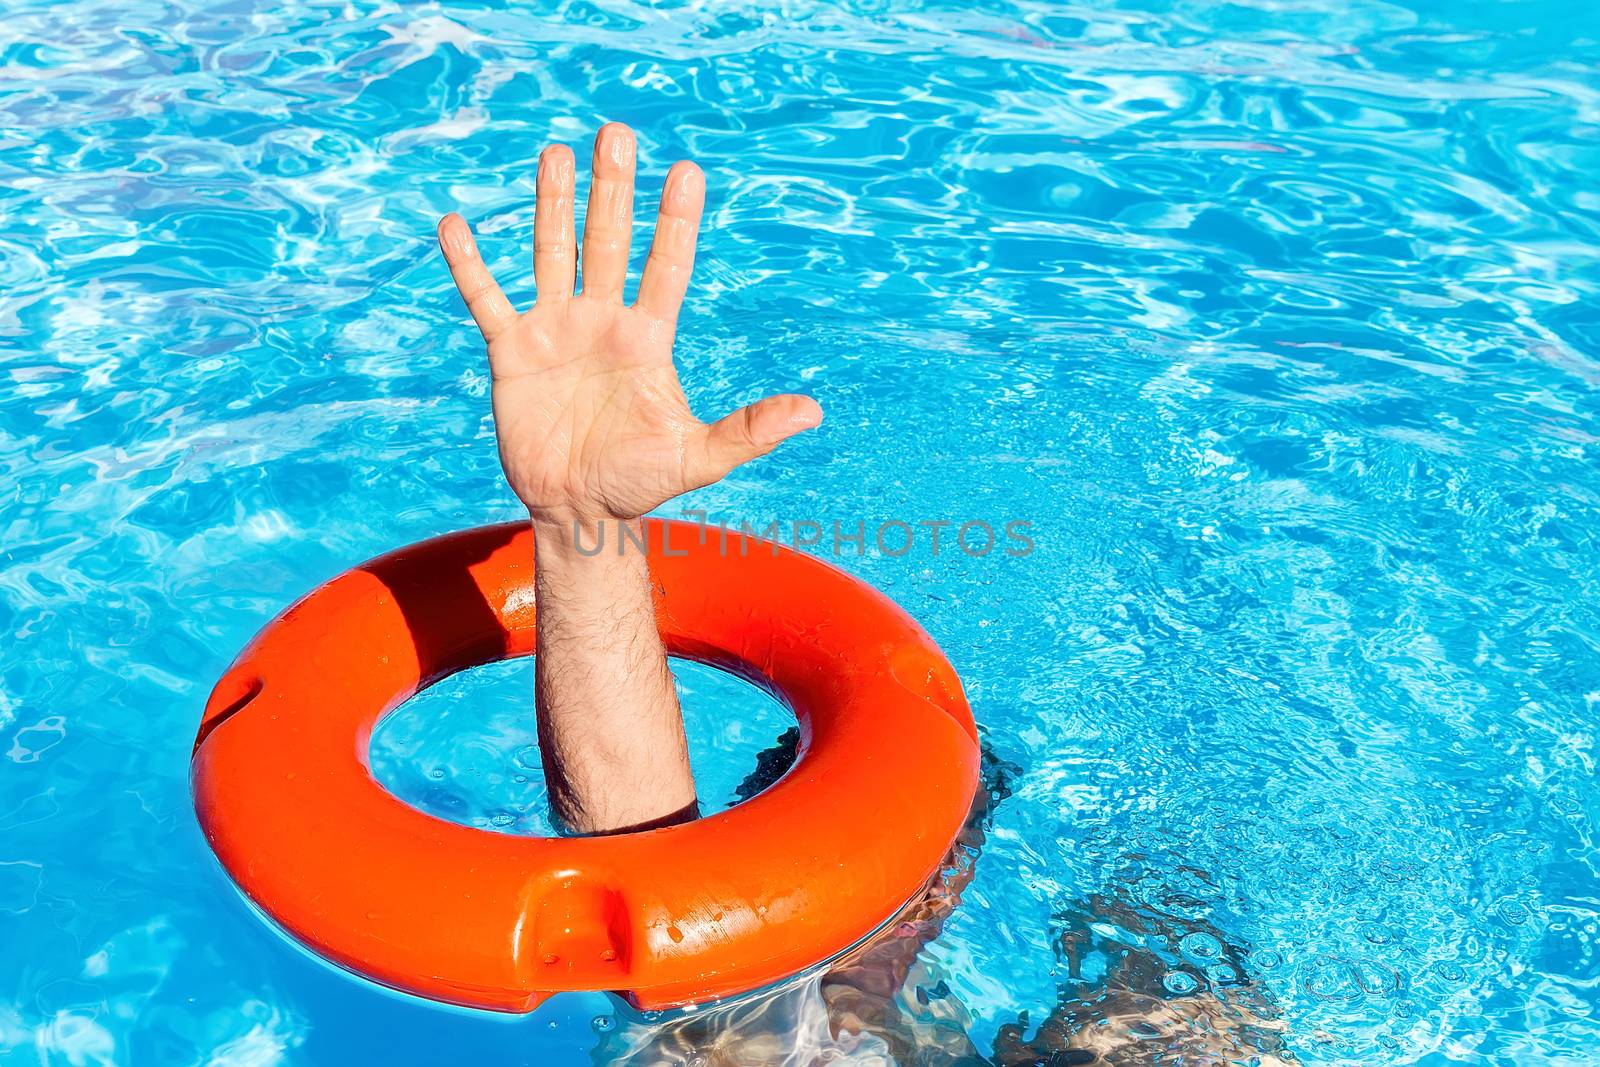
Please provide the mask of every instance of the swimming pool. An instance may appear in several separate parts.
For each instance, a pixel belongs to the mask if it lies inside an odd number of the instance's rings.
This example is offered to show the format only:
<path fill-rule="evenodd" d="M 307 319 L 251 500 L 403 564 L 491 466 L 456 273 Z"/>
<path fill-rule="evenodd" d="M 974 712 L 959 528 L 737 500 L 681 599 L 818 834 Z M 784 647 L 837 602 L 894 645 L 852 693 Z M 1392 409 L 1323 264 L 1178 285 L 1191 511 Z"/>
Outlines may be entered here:
<path fill-rule="evenodd" d="M 534 155 L 551 138 L 583 146 L 604 118 L 639 131 L 642 203 L 681 156 L 704 165 L 712 193 L 678 351 L 691 401 L 709 415 L 782 387 L 813 392 L 829 414 L 823 429 L 688 502 L 715 518 L 794 535 L 891 594 L 929 629 L 961 672 L 989 745 L 996 800 L 972 884 L 907 984 L 904 1025 L 958 1032 L 980 1053 L 1068 1018 L 1170 1049 L 1170 1016 L 1132 1017 L 1103 994 L 1135 979 L 1171 1005 L 1248 988 L 1302 1063 L 1593 1063 L 1599 1041 L 1600 795 L 1594 785 L 1600 679 L 1595 530 L 1600 519 L 1600 10 L 1569 3 L 909 4 L 569 4 L 546 18 L 509 8 L 287 3 L 0 4 L 0 321 L 7 389 L 0 396 L 0 627 L 0 1060 L 52 1064 L 571 1063 L 616 1056 L 620 1034 L 650 1029 L 602 996 L 560 996 L 526 1019 L 457 1012 L 388 993 L 311 960 L 246 909 L 213 862 L 190 811 L 186 760 L 208 686 L 261 623 L 314 584 L 391 546 L 517 513 L 497 469 L 481 354 L 432 242 L 433 222 L 452 207 L 473 221 L 496 272 L 527 294 Z M 544 828 L 526 663 L 459 675 L 396 714 L 374 741 L 375 772 L 423 809 L 510 833 Z M 738 682 L 686 667 L 692 740 L 705 791 L 724 805 L 787 725 L 782 711 Z M 952 541 L 961 524 L 1025 523 L 1032 551 L 979 553 Z"/>

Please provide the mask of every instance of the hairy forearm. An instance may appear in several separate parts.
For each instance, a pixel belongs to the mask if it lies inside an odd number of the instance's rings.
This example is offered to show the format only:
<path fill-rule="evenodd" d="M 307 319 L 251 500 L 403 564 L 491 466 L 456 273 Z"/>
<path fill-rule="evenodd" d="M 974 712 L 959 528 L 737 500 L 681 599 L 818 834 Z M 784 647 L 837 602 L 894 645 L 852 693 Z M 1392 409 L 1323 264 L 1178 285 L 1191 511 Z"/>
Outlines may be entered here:
<path fill-rule="evenodd" d="M 594 552 L 601 531 L 564 522 L 534 522 L 536 549 L 537 644 L 536 669 L 538 731 L 553 813 L 571 830 L 585 834 L 637 827 L 694 815 L 695 793 L 673 681 L 656 624 L 646 554 L 634 543 L 623 543 L 619 553 L 617 522 L 605 523 L 603 549 Z"/>
<path fill-rule="evenodd" d="M 537 548 L 537 709 L 541 745 L 554 814 L 576 832 L 597 832 L 693 816 L 694 789 L 673 684 L 655 625 L 647 558 L 639 547 L 617 554 L 615 516 L 642 516 L 670 499 L 715 482 L 822 420 L 821 409 L 809 396 L 769 396 L 708 424 L 694 417 L 671 358 L 676 325 L 691 271 L 704 200 L 704 175 L 691 162 L 674 165 L 663 188 L 656 231 L 633 304 L 625 304 L 636 160 L 636 141 L 627 127 L 609 123 L 596 135 L 583 233 L 581 292 L 574 212 L 575 160 L 566 146 L 547 146 L 537 167 L 533 257 L 537 300 L 524 312 L 510 302 L 488 269 L 465 220 L 453 213 L 440 220 L 439 239 L 452 277 L 487 346 L 497 442 L 508 483 L 532 516 Z M 576 548 L 571 516 L 606 517 L 609 549 L 586 556 Z"/>

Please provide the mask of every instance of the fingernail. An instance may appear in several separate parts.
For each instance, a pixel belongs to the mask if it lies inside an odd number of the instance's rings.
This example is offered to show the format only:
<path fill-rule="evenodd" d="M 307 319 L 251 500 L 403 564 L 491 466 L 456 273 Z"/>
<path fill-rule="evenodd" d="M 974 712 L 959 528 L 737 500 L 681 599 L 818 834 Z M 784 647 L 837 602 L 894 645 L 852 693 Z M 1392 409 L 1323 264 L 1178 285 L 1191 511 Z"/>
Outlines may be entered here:
<path fill-rule="evenodd" d="M 540 157 L 537 178 L 542 181 L 559 181 L 571 177 L 573 169 L 571 156 L 567 153 L 555 151 L 548 148 Z"/>
<path fill-rule="evenodd" d="M 446 223 L 443 228 L 442 239 L 447 251 L 457 256 L 464 256 L 471 255 L 474 250 L 470 230 L 464 220 L 457 218 Z"/>
<path fill-rule="evenodd" d="M 633 161 L 634 144 L 633 139 L 625 134 L 621 129 L 613 127 L 607 127 L 607 143 L 604 149 L 611 161 L 621 167 L 627 167 Z"/>

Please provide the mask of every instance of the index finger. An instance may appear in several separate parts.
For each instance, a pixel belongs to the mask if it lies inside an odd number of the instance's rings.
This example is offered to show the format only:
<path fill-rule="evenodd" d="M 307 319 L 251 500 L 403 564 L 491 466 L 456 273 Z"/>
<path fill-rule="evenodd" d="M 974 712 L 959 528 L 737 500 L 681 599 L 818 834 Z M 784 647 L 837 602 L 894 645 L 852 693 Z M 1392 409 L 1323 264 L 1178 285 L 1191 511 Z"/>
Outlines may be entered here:
<path fill-rule="evenodd" d="M 636 304 L 658 318 L 675 319 L 685 294 L 693 267 L 697 237 L 703 209 L 705 184 L 703 174 L 693 162 L 683 161 L 674 165 L 669 172 L 663 191 L 653 242 L 643 272 Z"/>

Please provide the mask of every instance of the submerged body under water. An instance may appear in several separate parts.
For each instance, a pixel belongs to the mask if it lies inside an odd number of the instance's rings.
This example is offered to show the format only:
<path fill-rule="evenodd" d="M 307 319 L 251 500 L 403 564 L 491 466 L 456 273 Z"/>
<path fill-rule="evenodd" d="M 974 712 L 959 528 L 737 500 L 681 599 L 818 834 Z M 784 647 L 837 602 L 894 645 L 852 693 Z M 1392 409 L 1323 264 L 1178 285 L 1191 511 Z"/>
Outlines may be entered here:
<path fill-rule="evenodd" d="M 1559 0 L 1048 4 L 565 4 L 554 10 L 278 2 L 58 5 L 0 1 L 0 517 L 0 755 L 0 1060 L 54 1065 L 823 1062 L 996 1063 L 1586 1064 L 1600 1045 L 1597 752 L 1600 483 L 1600 9 Z M 600 994 L 556 997 L 525 1018 L 459 1011 L 386 992 L 305 955 L 241 902 L 211 858 L 190 811 L 186 764 L 206 690 L 263 622 L 318 582 L 398 544 L 516 514 L 495 456 L 481 352 L 432 243 L 437 217 L 461 209 L 514 300 L 527 297 L 535 155 L 550 140 L 584 141 L 603 118 L 638 130 L 644 205 L 674 158 L 697 158 L 709 178 L 707 222 L 676 355 L 695 411 L 709 415 L 790 386 L 816 395 L 829 415 L 821 431 L 685 502 L 715 520 L 775 530 L 881 587 L 931 631 L 962 676 L 988 748 L 988 797 L 945 876 L 872 946 L 796 983 L 717 1008 L 647 1018 Z M 526 660 L 453 677 L 396 712 L 373 739 L 373 772 L 397 795 L 436 815 L 511 834 L 547 831 Z M 706 809 L 732 803 L 792 720 L 752 687 L 690 664 L 679 672 Z"/>
<path fill-rule="evenodd" d="M 925 947 L 938 936 L 974 875 L 998 805 L 1011 796 L 1011 779 L 1020 769 L 1000 760 L 985 746 L 980 787 L 967 823 L 931 884 L 861 946 L 793 981 L 724 1003 L 669 1013 L 620 1011 L 599 1021 L 604 1038 L 592 1051 L 594 1063 L 657 1067 L 673 1064 L 720 1067 L 760 1064 L 789 1067 L 823 1063 L 936 1067 L 1005 1067 L 1246 1063 L 1262 1067 L 1290 1067 L 1297 1062 L 1286 1046 L 1282 1016 L 1248 977 L 1240 947 L 1226 944 L 1224 932 L 1168 916 L 1130 901 L 1095 897 L 1055 916 L 1061 959 L 1057 1001 L 1033 1020 L 1026 1011 L 999 1029 L 988 1049 L 980 1049 L 972 1032 L 973 1016 L 922 958 Z M 790 728 L 735 791 L 734 800 L 746 799 L 777 779 L 792 764 L 800 734 Z M 1181 937 L 1212 963 L 1207 974 L 1169 967 L 1162 957 Z"/>

